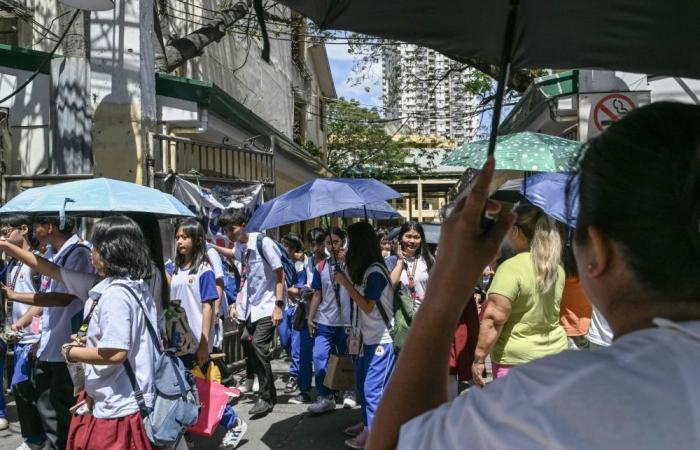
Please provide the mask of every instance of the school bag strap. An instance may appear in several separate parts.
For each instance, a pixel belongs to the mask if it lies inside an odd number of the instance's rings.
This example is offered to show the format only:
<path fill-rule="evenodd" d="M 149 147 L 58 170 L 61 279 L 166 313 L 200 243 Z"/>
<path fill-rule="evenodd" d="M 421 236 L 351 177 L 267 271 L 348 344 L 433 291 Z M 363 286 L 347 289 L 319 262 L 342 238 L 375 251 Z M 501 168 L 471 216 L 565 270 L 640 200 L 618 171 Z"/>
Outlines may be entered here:
<path fill-rule="evenodd" d="M 383 306 L 380 297 L 379 301 L 376 302 L 377 308 L 388 330 L 391 331 L 393 328 L 389 317 L 386 311 Z M 374 266 L 379 267 L 383 274 L 387 280 L 388 284 L 391 285 L 391 280 L 390 276 L 386 267 L 378 263 L 374 263 L 370 265 L 370 267 Z M 364 281 L 366 285 L 366 278 Z"/>
<path fill-rule="evenodd" d="M 141 415 L 145 417 L 152 411 L 147 407 L 143 393 L 139 385 L 132 367 L 127 356 L 123 364 L 127 375 L 134 391 L 134 396 L 138 404 Z M 130 295 L 134 298 L 144 314 L 144 318 L 147 329 L 150 335 L 155 348 L 158 353 L 162 353 L 159 343 L 158 334 L 148 318 L 146 309 L 139 297 L 129 285 L 122 283 L 116 283 L 110 286 L 120 286 L 126 289 Z M 183 394 L 185 393 L 183 388 Z"/>

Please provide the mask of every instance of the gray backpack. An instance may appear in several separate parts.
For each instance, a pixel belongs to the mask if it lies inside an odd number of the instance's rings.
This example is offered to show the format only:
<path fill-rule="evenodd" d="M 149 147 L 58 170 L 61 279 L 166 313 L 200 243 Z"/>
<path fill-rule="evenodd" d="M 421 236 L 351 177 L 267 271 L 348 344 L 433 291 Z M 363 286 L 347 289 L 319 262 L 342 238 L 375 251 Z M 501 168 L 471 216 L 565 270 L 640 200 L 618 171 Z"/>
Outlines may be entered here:
<path fill-rule="evenodd" d="M 127 374 L 134 390 L 134 394 L 140 410 L 149 439 L 156 447 L 170 447 L 176 445 L 187 429 L 196 423 L 198 419 L 200 405 L 194 377 L 190 372 L 186 370 L 181 360 L 169 349 L 161 351 L 160 341 L 154 327 L 147 318 L 145 308 L 137 296 L 129 286 L 119 283 L 118 285 L 125 287 L 136 300 L 144 313 L 146 325 L 158 355 L 155 365 L 154 379 L 155 393 L 154 403 L 152 409 L 147 406 L 128 358 L 123 363 Z"/>

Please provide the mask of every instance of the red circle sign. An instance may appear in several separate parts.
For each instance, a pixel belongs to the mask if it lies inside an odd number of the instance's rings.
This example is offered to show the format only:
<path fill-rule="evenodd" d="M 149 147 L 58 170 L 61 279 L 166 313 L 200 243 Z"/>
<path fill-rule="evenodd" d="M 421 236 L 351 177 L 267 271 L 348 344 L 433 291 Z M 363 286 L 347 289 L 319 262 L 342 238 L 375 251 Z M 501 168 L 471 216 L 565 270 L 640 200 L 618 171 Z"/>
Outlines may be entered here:
<path fill-rule="evenodd" d="M 610 94 L 598 101 L 593 110 L 593 118 L 595 126 L 599 131 L 603 131 L 608 126 L 612 123 L 620 119 L 629 112 L 637 107 L 634 102 L 630 97 L 620 94 Z"/>

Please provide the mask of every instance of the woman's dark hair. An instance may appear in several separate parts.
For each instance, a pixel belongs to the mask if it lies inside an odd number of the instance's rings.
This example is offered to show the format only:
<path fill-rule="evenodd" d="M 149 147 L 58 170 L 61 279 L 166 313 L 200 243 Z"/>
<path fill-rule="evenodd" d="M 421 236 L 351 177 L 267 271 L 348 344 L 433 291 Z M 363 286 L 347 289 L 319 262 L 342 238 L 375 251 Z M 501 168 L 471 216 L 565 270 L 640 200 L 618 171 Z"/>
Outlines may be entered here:
<path fill-rule="evenodd" d="M 108 277 L 119 277 L 137 279 L 145 279 L 151 277 L 152 271 L 148 251 L 143 233 L 135 221 L 125 216 L 111 216 L 103 219 L 96 223 L 91 233 L 91 242 L 103 263 L 104 275 Z"/>
<path fill-rule="evenodd" d="M 315 227 L 307 232 L 307 242 L 312 243 L 320 244 L 324 242 L 325 236 L 325 230 L 320 227 Z"/>
<path fill-rule="evenodd" d="M 2 217 L 2 223 L 7 226 L 14 228 L 19 228 L 24 225 L 27 225 L 28 232 L 26 237 L 29 244 L 32 249 L 36 249 L 39 245 L 39 243 L 36 239 L 33 234 L 33 219 L 25 215 L 13 214 Z"/>
<path fill-rule="evenodd" d="M 570 227 L 557 221 L 557 228 L 561 237 L 562 249 L 561 261 L 564 267 L 566 277 L 578 277 L 578 271 L 573 250 L 573 238 L 574 230 Z"/>
<path fill-rule="evenodd" d="M 191 264 L 188 274 L 196 274 L 201 264 L 206 263 L 212 265 L 207 255 L 206 244 L 206 240 L 203 227 L 196 219 L 184 219 L 178 223 L 175 229 L 176 233 L 180 230 L 188 237 L 192 239 L 193 245 L 193 253 L 190 258 Z M 178 273 L 180 267 L 185 263 L 185 257 L 178 252 L 175 258 L 175 263 L 173 273 Z"/>
<path fill-rule="evenodd" d="M 166 274 L 163 254 L 161 233 L 158 220 L 152 215 L 148 214 L 128 214 L 137 224 L 143 233 L 149 251 L 149 255 L 153 263 L 158 270 L 161 276 L 161 292 L 163 307 L 166 308 L 170 305 L 169 298 L 169 287 Z"/>
<path fill-rule="evenodd" d="M 347 268 L 351 279 L 354 284 L 358 285 L 362 284 L 365 272 L 371 264 L 376 263 L 384 265 L 384 261 L 379 246 L 377 245 L 378 239 L 374 229 L 368 222 L 360 222 L 349 225 L 348 229 L 348 235 L 349 245 L 346 257 Z"/>
<path fill-rule="evenodd" d="M 242 226 L 246 224 L 248 219 L 247 215 L 243 209 L 228 208 L 224 210 L 218 218 L 217 223 L 219 227 L 223 228 L 231 225 Z"/>
<path fill-rule="evenodd" d="M 282 242 L 288 247 L 292 248 L 295 252 L 303 251 L 304 249 L 303 243 L 300 236 L 296 233 L 291 232 L 293 233 L 289 233 L 282 238 Z M 291 256 L 293 255 L 288 255 Z"/>
<path fill-rule="evenodd" d="M 431 271 L 435 261 L 433 255 L 430 251 L 426 241 L 424 229 L 421 224 L 415 221 L 410 221 L 403 224 L 400 229 L 398 236 L 400 246 L 404 235 L 410 231 L 414 231 L 418 232 L 421 238 L 421 243 L 417 253 L 418 255 L 422 256 L 426 263 L 429 272 Z"/>
<path fill-rule="evenodd" d="M 579 209 L 575 239 L 580 245 L 588 240 L 588 228 L 593 225 L 603 234 L 622 248 L 624 257 L 647 293 L 660 299 L 669 298 L 681 301 L 697 302 L 700 285 L 700 106 L 663 102 L 659 102 L 634 110 L 587 144 L 580 162 L 579 183 Z M 570 196 L 574 182 L 570 182 L 567 191 Z"/>
<path fill-rule="evenodd" d="M 57 214 L 54 216 L 46 216 L 32 217 L 32 223 L 49 224 L 55 226 L 57 230 L 63 234 L 72 234 L 75 229 L 77 224 L 77 220 L 73 217 L 65 217 L 63 227 L 60 226 L 60 220 Z"/>
<path fill-rule="evenodd" d="M 340 240 L 345 240 L 347 236 L 346 232 L 342 229 L 338 227 L 334 226 L 330 227 L 329 227 L 324 230 L 323 238 L 324 240 L 331 235 L 334 235 L 340 238 L 342 239 Z"/>

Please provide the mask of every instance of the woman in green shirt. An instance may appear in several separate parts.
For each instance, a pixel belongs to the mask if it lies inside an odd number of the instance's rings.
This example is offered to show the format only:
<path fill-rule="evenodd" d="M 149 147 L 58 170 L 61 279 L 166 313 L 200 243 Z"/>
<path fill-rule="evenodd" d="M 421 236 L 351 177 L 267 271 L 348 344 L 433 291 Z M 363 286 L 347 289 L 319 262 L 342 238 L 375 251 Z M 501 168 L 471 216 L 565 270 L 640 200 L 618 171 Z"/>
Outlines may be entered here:
<path fill-rule="evenodd" d="M 559 322 L 560 305 L 565 279 L 564 269 L 560 264 L 561 239 L 554 221 L 540 209 L 531 205 L 522 205 L 516 208 L 517 219 L 508 236 L 510 243 L 515 255 L 501 264 L 497 270 L 488 293 L 488 303 L 481 325 L 472 371 L 475 383 L 484 386 L 483 374 L 485 358 L 490 353 L 493 366 L 493 378 L 505 376 L 511 367 L 566 350 L 567 346 L 566 335 Z"/>

